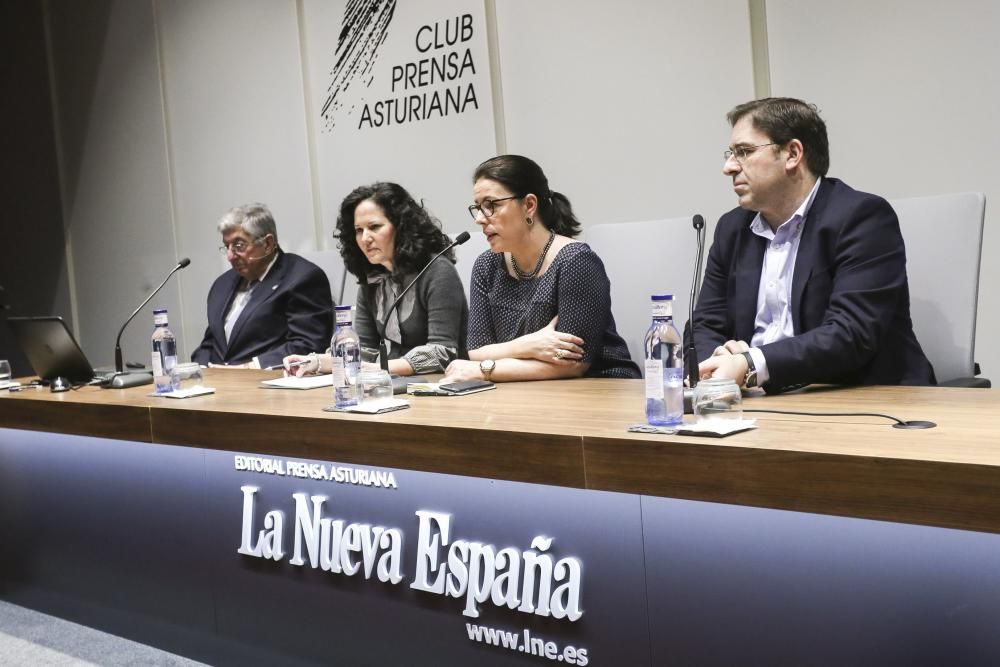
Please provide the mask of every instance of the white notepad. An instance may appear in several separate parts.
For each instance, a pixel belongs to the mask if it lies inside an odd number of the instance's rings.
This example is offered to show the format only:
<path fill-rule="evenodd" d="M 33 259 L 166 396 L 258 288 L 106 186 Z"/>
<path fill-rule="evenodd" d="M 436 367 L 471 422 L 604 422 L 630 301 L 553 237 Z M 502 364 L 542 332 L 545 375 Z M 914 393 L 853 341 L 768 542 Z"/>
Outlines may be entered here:
<path fill-rule="evenodd" d="M 627 428 L 629 432 L 666 434 L 667 435 L 682 435 L 716 437 L 723 437 L 756 428 L 756 419 L 748 419 L 732 420 L 726 419 L 708 420 L 701 422 L 688 422 L 674 426 L 656 426 L 645 424 L 632 425 Z"/>
<path fill-rule="evenodd" d="M 152 396 L 179 399 L 187 398 L 216 393 L 214 388 L 199 386 L 195 386 L 187 389 L 177 390 L 165 393 L 154 393 L 149 395 Z"/>
<path fill-rule="evenodd" d="M 289 376 L 270 380 L 261 381 L 262 387 L 272 388 L 295 389 L 304 390 L 322 387 L 330 387 L 333 383 L 333 377 L 331 373 L 324 375 L 307 375 L 300 377 Z"/>
<path fill-rule="evenodd" d="M 357 405 L 344 408 L 338 408 L 335 406 L 324 407 L 324 411 L 333 412 L 342 412 L 368 414 L 379 414 L 409 408 L 410 404 L 406 400 L 394 398 L 386 398 L 375 400 L 366 400 Z"/>

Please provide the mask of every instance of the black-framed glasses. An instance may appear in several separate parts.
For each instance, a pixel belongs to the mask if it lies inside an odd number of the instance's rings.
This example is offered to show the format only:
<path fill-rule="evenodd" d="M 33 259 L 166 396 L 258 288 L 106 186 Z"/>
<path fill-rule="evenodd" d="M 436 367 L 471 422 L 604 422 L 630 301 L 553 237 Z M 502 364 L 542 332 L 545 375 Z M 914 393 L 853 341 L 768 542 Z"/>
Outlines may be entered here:
<path fill-rule="evenodd" d="M 516 195 L 503 198 L 495 199 L 485 199 L 479 204 L 469 205 L 468 210 L 473 219 L 476 220 L 480 211 L 484 217 L 489 218 L 495 213 L 497 204 L 510 200 L 522 198 Z"/>
<path fill-rule="evenodd" d="M 759 148 L 780 144 L 773 142 L 757 145 L 743 145 L 730 148 L 724 152 L 724 159 L 728 161 L 730 158 L 734 158 L 737 162 L 742 163 Z"/>

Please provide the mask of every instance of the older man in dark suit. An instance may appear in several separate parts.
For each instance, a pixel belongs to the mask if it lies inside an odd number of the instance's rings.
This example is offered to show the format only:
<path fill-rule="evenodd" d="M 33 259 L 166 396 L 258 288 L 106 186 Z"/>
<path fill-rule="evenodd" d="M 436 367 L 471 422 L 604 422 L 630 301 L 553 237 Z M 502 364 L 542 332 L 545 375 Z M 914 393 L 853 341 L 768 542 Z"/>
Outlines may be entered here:
<path fill-rule="evenodd" d="M 271 212 L 261 203 L 231 209 L 219 222 L 224 251 L 232 268 L 217 279 L 210 289 L 207 303 L 208 325 L 203 341 L 191 356 L 197 363 L 252 368 L 280 366 L 284 357 L 290 354 L 303 354 L 328 348 L 332 332 L 332 303 L 329 279 L 319 267 L 299 256 L 283 252 L 278 243 L 276 226 Z"/>
<path fill-rule="evenodd" d="M 825 124 L 814 106 L 792 98 L 767 98 L 736 106 L 728 115 L 732 130 L 723 173 L 731 178 L 740 206 L 722 217 L 717 226 L 694 319 L 694 338 L 702 377 L 727 377 L 746 387 L 761 386 L 771 394 L 813 383 L 856 384 L 934 384 L 934 373 L 914 335 L 910 316 L 905 251 L 897 216 L 885 199 L 855 190 L 837 179 L 827 178 L 829 151 Z"/>

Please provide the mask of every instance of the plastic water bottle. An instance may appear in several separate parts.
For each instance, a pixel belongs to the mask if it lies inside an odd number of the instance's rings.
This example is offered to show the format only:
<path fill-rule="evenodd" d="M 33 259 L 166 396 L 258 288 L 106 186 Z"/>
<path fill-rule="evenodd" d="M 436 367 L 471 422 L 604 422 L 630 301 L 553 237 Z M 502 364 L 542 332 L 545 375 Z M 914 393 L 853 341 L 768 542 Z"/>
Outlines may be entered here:
<path fill-rule="evenodd" d="M 649 424 L 667 426 L 680 424 L 683 419 L 683 376 L 682 339 L 672 319 L 673 294 L 651 295 L 652 321 L 645 337 L 645 391 L 647 420 Z"/>
<path fill-rule="evenodd" d="M 336 327 L 331 342 L 334 397 L 335 407 L 344 408 L 358 405 L 360 387 L 357 381 L 360 369 L 361 349 L 359 336 L 352 327 L 352 310 L 350 305 L 335 306 L 335 315 Z"/>
<path fill-rule="evenodd" d="M 156 393 L 167 393 L 172 391 L 176 388 L 171 380 L 171 374 L 177 362 L 177 348 L 176 337 L 168 327 L 168 309 L 154 309 L 154 328 L 151 339 L 152 343 L 152 367 Z"/>

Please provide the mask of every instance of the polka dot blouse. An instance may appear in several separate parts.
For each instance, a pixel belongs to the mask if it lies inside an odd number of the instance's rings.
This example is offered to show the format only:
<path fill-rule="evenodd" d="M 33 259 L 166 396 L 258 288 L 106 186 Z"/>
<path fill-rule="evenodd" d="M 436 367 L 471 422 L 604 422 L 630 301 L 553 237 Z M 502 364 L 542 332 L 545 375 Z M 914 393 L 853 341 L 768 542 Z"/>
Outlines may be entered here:
<path fill-rule="evenodd" d="M 585 243 L 575 242 L 563 247 L 543 275 L 527 280 L 518 280 L 510 276 L 505 267 L 502 253 L 484 252 L 476 259 L 471 278 L 468 347 L 474 349 L 490 344 L 506 342 L 544 327 L 558 314 L 557 330 L 574 334 L 584 340 L 583 360 L 590 363 L 586 377 L 641 378 L 638 368 L 631 360 L 626 344 L 617 333 L 611 309 L 610 283 L 601 260 Z"/>

